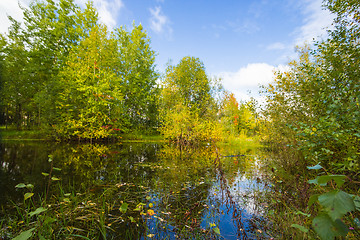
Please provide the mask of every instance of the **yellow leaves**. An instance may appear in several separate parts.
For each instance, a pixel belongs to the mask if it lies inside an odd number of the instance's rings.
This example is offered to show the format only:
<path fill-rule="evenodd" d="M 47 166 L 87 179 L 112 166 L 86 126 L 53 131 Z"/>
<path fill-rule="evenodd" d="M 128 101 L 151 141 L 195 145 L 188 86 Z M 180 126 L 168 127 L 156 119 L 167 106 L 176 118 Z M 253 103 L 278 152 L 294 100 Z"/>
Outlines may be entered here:
<path fill-rule="evenodd" d="M 311 130 L 312 130 L 310 133 L 310 135 L 314 135 L 317 130 L 314 126 Z"/>
<path fill-rule="evenodd" d="M 152 215 L 157 214 L 153 211 L 155 210 L 149 209 L 148 208 L 147 213 L 149 216 L 154 216 Z"/>

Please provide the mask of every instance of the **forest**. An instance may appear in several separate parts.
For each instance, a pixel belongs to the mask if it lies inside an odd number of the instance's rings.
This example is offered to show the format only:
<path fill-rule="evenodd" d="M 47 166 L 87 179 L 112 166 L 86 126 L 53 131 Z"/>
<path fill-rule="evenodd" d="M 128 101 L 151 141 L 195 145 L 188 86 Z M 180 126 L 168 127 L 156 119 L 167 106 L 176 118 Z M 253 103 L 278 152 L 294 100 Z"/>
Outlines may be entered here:
<path fill-rule="evenodd" d="M 30 10 L 24 9 L 25 27 L 10 17 L 12 24 L 7 36 L 1 36 L 2 80 L 1 103 L 2 125 L 15 127 L 19 130 L 24 129 L 32 129 L 39 130 L 49 138 L 61 141 L 72 140 L 87 141 L 117 138 L 123 134 L 140 132 L 150 134 L 161 132 L 166 138 L 189 142 L 201 141 L 219 138 L 220 127 L 217 123 L 222 117 L 226 130 L 238 134 L 242 129 L 246 132 L 255 132 L 255 109 L 245 102 L 231 110 L 232 104 L 239 105 L 232 95 L 223 91 L 219 80 L 210 77 L 206 74 L 204 64 L 197 57 L 184 57 L 176 66 L 169 65 L 163 75 L 155 70 L 155 52 L 151 49 L 150 40 L 142 26 L 134 23 L 130 31 L 123 27 L 117 28 L 110 32 L 105 25 L 99 23 L 98 15 L 90 1 L 85 9 L 81 9 L 72 1 L 61 1 L 57 4 L 52 1 L 32 4 Z M 233 123 L 230 119 L 235 116 L 244 118 L 244 121 L 237 120 Z"/>
<path fill-rule="evenodd" d="M 360 26 L 360 3 L 356 0 L 326 0 L 323 5 L 336 16 L 332 28 L 325 39 L 295 47 L 299 57 L 288 63 L 288 70 L 275 72 L 272 83 L 261 88 L 261 93 L 267 100 L 261 108 L 256 100 L 238 101 L 232 92 L 224 90 L 220 78 L 208 75 L 203 62 L 197 57 L 185 56 L 176 64 L 169 63 L 164 73 L 157 72 L 155 63 L 156 53 L 151 47 L 151 41 L 142 25 L 134 22 L 132 28 L 121 27 L 111 30 L 99 21 L 98 13 L 90 0 L 82 10 L 73 0 L 47 1 L 33 1 L 29 9 L 23 8 L 24 25 L 9 16 L 12 23 L 8 33 L 0 35 L 0 99 L 1 130 L 4 138 L 9 130 L 20 132 L 32 131 L 40 138 L 55 142 L 95 144 L 105 142 L 116 142 L 142 135 L 151 136 L 156 135 L 166 142 L 186 148 L 194 148 L 206 145 L 230 144 L 247 141 L 261 144 L 261 149 L 269 154 L 264 166 L 268 169 L 267 180 L 272 182 L 274 189 L 270 194 L 271 202 L 267 214 L 267 219 L 277 225 L 273 233 L 283 239 L 358 239 L 360 235 Z M 40 217 L 45 207 L 32 214 Z M 121 205 L 120 211 L 125 213 L 127 206 Z M 285 228 L 290 230 L 287 236 L 282 235 Z M 2 216 L 1 229 L 6 221 Z M 30 238 L 34 229 L 26 234 Z M 18 230 L 19 236 L 27 232 Z"/>

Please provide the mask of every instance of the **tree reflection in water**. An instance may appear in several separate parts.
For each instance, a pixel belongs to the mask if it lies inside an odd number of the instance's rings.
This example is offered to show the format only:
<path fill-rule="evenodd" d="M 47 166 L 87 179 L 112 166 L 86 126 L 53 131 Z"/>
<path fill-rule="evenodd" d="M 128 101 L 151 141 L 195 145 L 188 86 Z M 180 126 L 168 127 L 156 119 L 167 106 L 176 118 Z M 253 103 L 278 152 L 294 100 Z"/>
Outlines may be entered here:
<path fill-rule="evenodd" d="M 2 199 L 1 205 L 8 206 L 10 201 L 21 202 L 21 195 L 18 191 L 11 191 L 20 182 L 31 183 L 36 186 L 36 193 L 42 194 L 44 187 L 44 177 L 41 172 L 48 172 L 47 156 L 52 153 L 54 166 L 61 169 L 61 184 L 51 184 L 51 193 L 55 202 L 59 200 L 61 205 L 69 215 L 67 221 L 73 228 L 84 230 L 76 233 L 91 232 L 92 236 L 106 236 L 112 238 L 140 239 L 149 237 L 159 239 L 167 238 L 228 239 L 260 239 L 266 234 L 258 224 L 261 219 L 262 207 L 257 203 L 256 192 L 264 190 L 261 180 L 261 174 L 257 166 L 256 151 L 239 147 L 215 146 L 206 146 L 194 148 L 151 143 L 145 144 L 122 144 L 104 145 L 100 144 L 60 145 L 6 143 L 2 148 L 1 169 L 3 177 L 7 182 L 1 185 L 1 192 L 5 191 L 6 200 Z M 71 193 L 71 197 L 64 203 L 64 193 Z M 10 213 L 2 211 L 2 216 Z M 54 207 L 54 211 L 60 210 Z"/>

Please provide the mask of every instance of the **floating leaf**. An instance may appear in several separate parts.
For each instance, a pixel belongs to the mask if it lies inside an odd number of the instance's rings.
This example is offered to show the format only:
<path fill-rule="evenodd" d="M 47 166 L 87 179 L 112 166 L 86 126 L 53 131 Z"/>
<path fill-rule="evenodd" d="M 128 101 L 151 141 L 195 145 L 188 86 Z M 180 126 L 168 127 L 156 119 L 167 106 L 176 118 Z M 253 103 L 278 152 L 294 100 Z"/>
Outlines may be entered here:
<path fill-rule="evenodd" d="M 26 200 L 34 195 L 34 193 L 28 193 L 30 192 L 24 194 L 24 200 Z"/>
<path fill-rule="evenodd" d="M 355 210 L 355 206 L 352 197 L 348 194 L 340 190 L 335 190 L 330 192 L 323 194 L 318 197 L 319 203 L 324 207 L 325 207 L 329 215 L 333 221 L 340 218 L 347 213 Z"/>
<path fill-rule="evenodd" d="M 51 180 L 56 181 L 60 180 L 60 179 L 56 177 L 52 177 Z"/>
<path fill-rule="evenodd" d="M 153 210 L 149 209 L 148 211 L 147 209 L 147 214 L 150 216 L 154 215 L 155 213 Z"/>
<path fill-rule="evenodd" d="M 23 188 L 27 186 L 23 183 L 19 183 L 21 184 L 18 184 L 14 187 L 17 188 Z"/>
<path fill-rule="evenodd" d="M 293 224 L 290 226 L 296 228 L 305 233 L 309 232 L 307 231 L 309 230 L 305 227 L 297 224 Z"/>
<path fill-rule="evenodd" d="M 220 235 L 220 231 L 218 227 L 214 227 L 216 228 L 213 228 L 214 232 Z"/>
<path fill-rule="evenodd" d="M 318 164 L 314 166 L 309 166 L 311 167 L 307 166 L 307 168 L 310 170 L 317 170 L 323 168 L 320 164 L 320 161 Z"/>
<path fill-rule="evenodd" d="M 122 204 L 119 209 L 122 213 L 126 213 L 126 212 L 128 208 L 128 204 L 126 203 L 122 203 Z"/>
<path fill-rule="evenodd" d="M 131 222 L 134 223 L 136 222 L 133 217 L 130 216 L 128 217 Z"/>
<path fill-rule="evenodd" d="M 298 211 L 297 210 L 296 215 L 300 215 L 298 214 L 308 217 L 312 216 L 310 215 L 312 214 L 308 214 L 301 211 Z M 295 223 L 295 225 L 296 225 L 296 224 Z"/>
<path fill-rule="evenodd" d="M 34 216 L 32 215 L 37 215 L 47 210 L 48 209 L 42 208 L 44 207 L 40 207 L 38 208 L 34 211 L 29 213 L 30 217 Z"/>
<path fill-rule="evenodd" d="M 135 211 L 141 211 L 143 207 L 143 206 L 147 205 L 143 203 L 139 203 L 134 210 Z"/>
<path fill-rule="evenodd" d="M 36 228 L 32 228 L 28 230 L 19 234 L 19 235 L 12 239 L 15 240 L 25 240 L 29 239 L 32 235 L 32 234 L 35 229 Z"/>

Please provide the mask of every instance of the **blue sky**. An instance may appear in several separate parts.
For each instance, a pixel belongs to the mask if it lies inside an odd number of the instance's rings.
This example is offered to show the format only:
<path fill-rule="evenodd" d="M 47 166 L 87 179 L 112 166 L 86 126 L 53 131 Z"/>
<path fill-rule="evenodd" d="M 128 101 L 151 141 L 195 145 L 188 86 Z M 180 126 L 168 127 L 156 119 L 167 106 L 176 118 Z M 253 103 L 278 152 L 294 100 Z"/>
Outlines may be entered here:
<path fill-rule="evenodd" d="M 235 94 L 239 100 L 246 100 L 251 96 L 258 98 L 258 86 L 270 82 L 272 78 L 274 69 L 284 69 L 287 62 L 296 56 L 294 49 L 295 45 L 301 45 L 326 33 L 325 29 L 332 23 L 332 16 L 321 8 L 322 0 L 216 0 L 94 0 L 94 5 L 98 10 L 101 21 L 111 28 L 126 25 L 130 30 L 133 20 L 137 24 L 141 23 L 151 39 L 151 47 L 157 52 L 156 64 L 159 71 L 163 73 L 167 62 L 171 59 L 173 64 L 177 64 L 182 57 L 187 56 L 197 57 L 204 62 L 208 75 L 222 77 L 224 87 Z M 0 7 L 0 32 L 6 32 L 8 25 L 6 13 L 12 16 L 20 21 L 22 17 L 17 5 L 18 0 L 1 0 Z M 23 6 L 28 6 L 31 0 L 19 0 Z M 81 6 L 85 5 L 86 0 L 74 0 Z"/>

